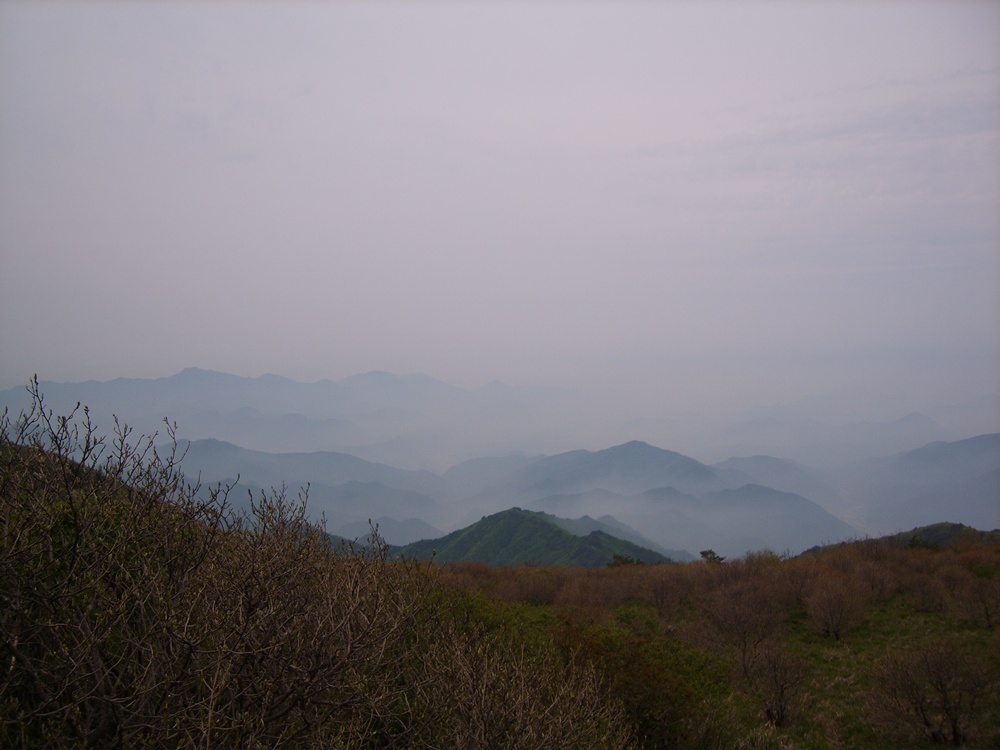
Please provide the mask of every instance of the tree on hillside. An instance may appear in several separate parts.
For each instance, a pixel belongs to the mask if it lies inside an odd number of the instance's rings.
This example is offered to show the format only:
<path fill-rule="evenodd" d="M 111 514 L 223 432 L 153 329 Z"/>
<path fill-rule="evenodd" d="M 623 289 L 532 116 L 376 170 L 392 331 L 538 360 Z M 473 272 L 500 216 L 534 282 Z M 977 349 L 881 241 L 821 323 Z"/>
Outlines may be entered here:
<path fill-rule="evenodd" d="M 830 568 L 814 580 L 812 587 L 806 598 L 806 610 L 810 618 L 821 632 L 837 641 L 851 628 L 861 620 L 872 599 L 871 592 L 862 582 L 851 576 Z"/>

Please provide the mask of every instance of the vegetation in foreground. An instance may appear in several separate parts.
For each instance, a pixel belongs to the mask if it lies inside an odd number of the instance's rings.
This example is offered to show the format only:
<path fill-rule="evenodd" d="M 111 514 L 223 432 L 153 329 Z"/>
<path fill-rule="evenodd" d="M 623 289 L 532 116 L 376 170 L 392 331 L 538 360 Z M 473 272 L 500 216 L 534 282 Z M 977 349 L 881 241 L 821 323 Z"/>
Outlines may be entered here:
<path fill-rule="evenodd" d="M 202 488 L 184 483 L 177 454 L 159 455 L 150 440 L 134 442 L 123 427 L 107 443 L 96 436 L 84 410 L 77 419 L 46 414 L 36 387 L 32 411 L 0 423 L 0 741 L 3 747 L 654 748 L 873 748 L 936 745 L 1000 748 L 1000 546 L 993 538 L 961 534 L 947 545 L 862 540 L 786 560 L 766 551 L 729 562 L 709 553 L 692 565 L 640 565 L 622 556 L 609 568 L 491 567 L 481 563 L 408 563 L 390 559 L 382 547 L 332 547 L 325 532 L 305 519 L 303 502 L 279 490 L 254 498 L 249 511 L 233 511 L 226 487 Z"/>
<path fill-rule="evenodd" d="M 36 389 L 34 410 L 0 427 L 0 747 L 409 748 L 625 748 L 634 742 L 621 703 L 612 698 L 595 668 L 541 642 L 523 638 L 478 613 L 468 597 L 436 583 L 425 567 L 390 560 L 382 547 L 333 547 L 323 530 L 305 520 L 303 499 L 291 500 L 280 490 L 253 499 L 249 512 L 233 512 L 224 486 L 206 489 L 186 484 L 177 470 L 178 455 L 159 455 L 150 440 L 134 448 L 124 428 L 108 444 L 96 437 L 84 410 L 79 421 L 47 414 Z"/>

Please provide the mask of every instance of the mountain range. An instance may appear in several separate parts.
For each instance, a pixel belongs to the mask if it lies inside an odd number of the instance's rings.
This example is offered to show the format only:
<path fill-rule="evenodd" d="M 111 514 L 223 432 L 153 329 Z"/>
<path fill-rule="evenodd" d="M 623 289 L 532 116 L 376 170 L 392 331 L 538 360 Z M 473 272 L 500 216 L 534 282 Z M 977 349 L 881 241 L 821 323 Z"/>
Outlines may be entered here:
<path fill-rule="evenodd" d="M 599 449 L 547 450 L 572 443 L 572 431 L 545 421 L 573 401 L 564 392 L 510 387 L 497 383 L 470 391 L 425 377 L 370 373 L 334 382 L 304 384 L 274 376 L 243 378 L 201 370 L 186 370 L 170 378 L 65 384 L 40 383 L 47 407 L 64 415 L 79 401 L 87 404 L 98 429 L 106 431 L 116 413 L 139 432 L 154 433 L 166 415 L 178 421 L 186 475 L 208 482 L 236 483 L 232 496 L 238 504 L 249 490 L 286 485 L 292 492 L 308 484 L 309 513 L 336 534 L 352 538 L 365 535 L 373 520 L 388 543 L 401 546 L 451 533 L 515 507 L 561 519 L 560 531 L 580 539 L 597 532 L 679 560 L 707 547 L 729 557 L 762 548 L 794 553 L 817 545 L 947 521 L 988 529 L 1000 527 L 1000 432 L 956 440 L 933 440 L 883 455 L 867 455 L 882 427 L 874 426 L 862 458 L 838 463 L 834 452 L 813 464 L 767 454 L 738 455 L 712 464 L 637 439 Z M 26 403 L 24 388 L 0 392 L 0 405 L 15 413 Z M 914 436 L 934 433 L 928 419 L 904 417 Z"/>
<path fill-rule="evenodd" d="M 245 377 L 190 367 L 168 377 L 67 383 L 39 382 L 48 406 L 64 414 L 78 402 L 88 405 L 95 422 L 109 432 L 115 413 L 141 434 L 162 433 L 164 417 L 178 424 L 178 437 L 192 440 L 213 438 L 268 453 L 334 451 L 402 468 L 421 468 L 440 473 L 464 461 L 478 457 L 555 455 L 580 448 L 597 449 L 635 439 L 714 461 L 734 456 L 771 455 L 826 469 L 854 461 L 900 453 L 936 441 L 950 441 L 1000 431 L 1000 401 L 995 394 L 952 405 L 925 405 L 922 413 L 892 394 L 875 394 L 853 390 L 735 414 L 725 420 L 700 414 L 667 413 L 662 406 L 637 405 L 630 410 L 605 406 L 601 399 L 565 388 L 512 386 L 497 381 L 475 388 L 459 387 L 421 374 L 399 375 L 376 371 L 307 384 L 276 375 Z M 15 414 L 29 402 L 25 387 L 0 391 L 0 408 L 9 407 Z"/>
<path fill-rule="evenodd" d="M 515 506 L 567 519 L 594 518 L 617 528 L 601 530 L 651 549 L 693 552 L 708 547 L 730 556 L 761 548 L 792 552 L 840 540 L 924 525 L 927 518 L 941 518 L 985 529 L 1000 527 L 1000 434 L 929 446 L 899 455 L 849 465 L 843 474 L 833 474 L 773 457 L 732 459 L 712 465 L 637 441 L 598 451 L 578 450 L 552 456 L 482 458 L 460 464 L 442 474 L 397 468 L 337 452 L 270 454 L 215 440 L 192 441 L 185 444 L 184 471 L 196 471 L 202 482 L 236 482 L 246 490 L 283 484 L 293 488 L 308 485 L 309 509 L 314 518 L 325 517 L 333 532 L 353 538 L 367 532 L 369 520 L 379 522 L 385 541 L 397 545 L 467 526 L 483 517 Z M 870 526 L 849 523 L 852 512 Z"/>

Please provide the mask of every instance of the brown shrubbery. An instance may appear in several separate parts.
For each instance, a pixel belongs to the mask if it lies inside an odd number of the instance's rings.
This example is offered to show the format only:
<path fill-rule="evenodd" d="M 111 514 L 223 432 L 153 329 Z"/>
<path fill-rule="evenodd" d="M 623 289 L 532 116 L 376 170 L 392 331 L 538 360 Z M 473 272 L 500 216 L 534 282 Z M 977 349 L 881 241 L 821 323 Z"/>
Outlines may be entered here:
<path fill-rule="evenodd" d="M 995 717 L 983 705 L 986 695 L 998 687 L 997 676 L 989 667 L 955 640 L 941 639 L 922 646 L 915 646 L 888 653 L 878 661 L 875 670 L 876 682 L 870 696 L 870 706 L 874 724 L 889 740 L 905 744 L 913 744 L 926 740 L 935 744 L 964 745 L 971 741 L 990 739 L 989 730 Z"/>
<path fill-rule="evenodd" d="M 941 743 L 998 748 L 1000 649 L 1000 545 L 972 535 L 942 549 L 865 540 L 786 559 L 764 551 L 733 560 L 707 559 L 687 565 L 619 565 L 605 569 L 492 567 L 480 563 L 420 564 L 392 560 L 382 545 L 337 547 L 305 515 L 305 498 L 292 498 L 282 489 L 255 495 L 247 509 L 234 511 L 227 487 L 201 488 L 184 482 L 175 448 L 159 453 L 151 440 L 134 441 L 123 427 L 105 444 L 82 411 L 77 419 L 48 415 L 34 385 L 34 410 L 0 426 L 0 747 L 646 748 L 891 747 Z"/>
<path fill-rule="evenodd" d="M 422 567 L 389 559 L 383 546 L 334 548 L 325 532 L 305 519 L 305 499 L 290 500 L 282 489 L 254 497 L 248 512 L 231 509 L 226 486 L 206 489 L 184 483 L 176 452 L 159 453 L 150 439 L 134 447 L 126 428 L 119 429 L 111 445 L 98 438 L 84 411 L 77 420 L 49 415 L 34 385 L 34 410 L 13 420 L 3 415 L 0 433 L 0 747 L 150 747 L 499 748 L 628 747 L 631 729 L 591 666 L 566 661 L 551 647 L 525 645 L 462 615 L 461 597 L 438 586 Z"/>
<path fill-rule="evenodd" d="M 600 570 L 567 568 L 549 571 L 545 606 L 558 617 L 557 643 L 601 672 L 638 726 L 640 747 L 783 747 L 782 732 L 800 729 L 826 735 L 810 726 L 849 721 L 847 716 L 816 716 L 817 705 L 829 706 L 831 680 L 848 686 L 854 713 L 853 741 L 870 748 L 944 742 L 991 748 L 1000 737 L 993 728 L 1000 705 L 995 693 L 1000 673 L 1000 646 L 994 647 L 1000 580 L 1000 548 L 993 542 L 971 537 L 949 547 L 902 546 L 885 539 L 847 543 L 786 560 L 766 551 L 723 562 L 701 561 L 687 565 L 617 566 Z M 533 587 L 544 569 L 494 568 L 471 562 L 438 566 L 441 580 L 504 602 L 533 602 Z M 916 630 L 897 636 L 897 626 Z M 839 663 L 847 673 L 829 673 Z M 938 637 L 951 631 L 959 634 L 952 639 Z"/>

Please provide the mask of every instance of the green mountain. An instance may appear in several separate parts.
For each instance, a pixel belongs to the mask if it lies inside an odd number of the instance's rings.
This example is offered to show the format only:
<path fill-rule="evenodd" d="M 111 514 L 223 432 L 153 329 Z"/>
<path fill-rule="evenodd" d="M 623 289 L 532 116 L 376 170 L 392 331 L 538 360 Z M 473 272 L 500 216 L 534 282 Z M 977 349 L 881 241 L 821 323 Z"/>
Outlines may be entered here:
<path fill-rule="evenodd" d="M 991 545 L 1000 542 L 1000 530 L 982 530 L 965 524 L 949 522 L 941 522 L 918 527 L 906 531 L 869 538 L 863 541 L 872 541 L 883 542 L 895 547 L 944 547 L 965 540 L 970 543 Z M 802 555 L 816 554 L 855 544 L 862 540 L 854 539 L 831 544 L 816 546 L 804 551 Z"/>
<path fill-rule="evenodd" d="M 958 540 L 964 538 L 988 544 L 1000 541 L 1000 530 L 981 530 L 959 523 L 942 522 L 912 529 L 911 531 L 903 532 L 885 537 L 890 542 L 899 546 L 945 546 Z"/>
<path fill-rule="evenodd" d="M 433 555 L 438 562 L 479 561 L 494 565 L 518 565 L 525 564 L 600 567 L 607 565 L 617 555 L 648 563 L 667 562 L 668 557 L 597 530 L 583 536 L 578 536 L 560 527 L 555 521 L 559 520 L 542 513 L 513 508 L 483 518 L 474 524 L 437 539 L 425 540 L 404 546 L 400 550 L 401 556 L 413 559 L 428 559 Z"/>

